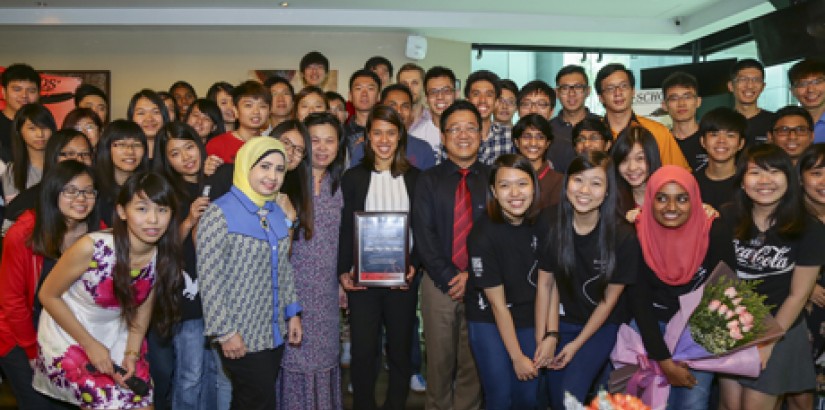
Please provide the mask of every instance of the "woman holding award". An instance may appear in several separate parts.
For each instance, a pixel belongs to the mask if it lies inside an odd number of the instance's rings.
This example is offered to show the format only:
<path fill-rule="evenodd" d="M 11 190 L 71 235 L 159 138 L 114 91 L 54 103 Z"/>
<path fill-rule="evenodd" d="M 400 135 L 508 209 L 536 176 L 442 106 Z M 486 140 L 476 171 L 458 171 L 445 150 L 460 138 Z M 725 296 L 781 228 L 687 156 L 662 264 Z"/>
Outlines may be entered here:
<path fill-rule="evenodd" d="M 407 134 L 399 114 L 388 106 L 376 106 L 367 120 L 365 154 L 361 162 L 345 173 L 341 184 L 344 200 L 339 243 L 338 264 L 339 281 L 347 292 L 350 315 L 352 346 L 351 378 L 353 389 L 353 407 L 359 409 L 376 409 L 375 384 L 378 373 L 374 358 L 379 357 L 382 325 L 386 332 L 389 378 L 387 399 L 382 409 L 403 409 L 408 395 L 411 370 L 411 348 L 417 291 L 405 285 L 400 287 L 365 287 L 357 281 L 358 266 L 355 267 L 353 243 L 355 213 L 360 211 L 375 212 L 407 212 L 411 211 L 416 180 L 420 172 L 408 162 L 406 156 Z M 410 265 L 405 279 L 408 285 L 414 272 Z"/>

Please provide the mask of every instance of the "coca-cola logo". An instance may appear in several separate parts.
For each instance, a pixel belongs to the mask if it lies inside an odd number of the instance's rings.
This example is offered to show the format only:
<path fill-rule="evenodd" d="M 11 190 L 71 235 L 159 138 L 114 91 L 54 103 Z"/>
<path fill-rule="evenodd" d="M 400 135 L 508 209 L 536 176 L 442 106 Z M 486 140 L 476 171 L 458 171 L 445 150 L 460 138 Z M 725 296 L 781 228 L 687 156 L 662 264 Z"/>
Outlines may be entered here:
<path fill-rule="evenodd" d="M 756 271 L 751 274 L 743 274 L 741 271 L 739 276 L 745 279 L 753 279 L 765 276 L 777 275 L 791 271 L 794 267 L 795 263 L 790 261 L 788 255 L 791 249 L 791 246 L 777 246 L 771 245 L 753 246 L 747 243 L 742 243 L 736 239 L 734 240 L 735 252 L 739 266 L 746 269 Z"/>

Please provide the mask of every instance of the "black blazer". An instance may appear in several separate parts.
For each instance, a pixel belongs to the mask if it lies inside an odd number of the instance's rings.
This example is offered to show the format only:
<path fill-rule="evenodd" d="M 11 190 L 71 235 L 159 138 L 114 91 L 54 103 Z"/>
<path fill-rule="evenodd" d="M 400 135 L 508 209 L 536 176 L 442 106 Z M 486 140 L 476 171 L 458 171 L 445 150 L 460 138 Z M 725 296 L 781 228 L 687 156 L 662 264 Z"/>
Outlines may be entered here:
<path fill-rule="evenodd" d="M 354 263 L 354 248 L 353 244 L 354 226 L 354 212 L 364 211 L 366 199 L 370 184 L 373 171 L 366 167 L 362 162 L 344 172 L 341 182 L 341 187 L 344 205 L 343 204 L 338 251 L 338 266 L 336 277 L 342 273 L 350 271 Z M 420 170 L 412 166 L 403 176 L 409 200 L 411 214 L 413 207 L 414 195 L 416 183 Z M 415 252 L 411 252 L 411 261 L 413 266 L 417 266 L 417 260 Z M 409 217 L 410 224 L 413 218 Z"/>

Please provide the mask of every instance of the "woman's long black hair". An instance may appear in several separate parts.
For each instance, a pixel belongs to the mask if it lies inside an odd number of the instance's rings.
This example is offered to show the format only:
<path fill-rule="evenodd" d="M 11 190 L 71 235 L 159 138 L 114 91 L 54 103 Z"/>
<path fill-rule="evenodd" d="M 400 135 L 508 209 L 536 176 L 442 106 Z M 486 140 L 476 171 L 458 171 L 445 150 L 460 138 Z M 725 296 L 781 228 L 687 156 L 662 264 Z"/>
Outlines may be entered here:
<path fill-rule="evenodd" d="M 146 137 L 140 126 L 132 121 L 123 119 L 119 119 L 113 121 L 107 125 L 103 132 L 95 153 L 96 153 L 95 166 L 97 173 L 97 179 L 101 196 L 113 199 L 117 197 L 117 194 L 120 188 L 115 179 L 115 170 L 111 155 L 112 147 L 114 142 L 126 139 L 134 139 L 140 141 L 144 148 L 144 154 L 139 165 L 134 172 L 140 172 L 146 167 L 148 152 L 148 145 Z"/>
<path fill-rule="evenodd" d="M 190 204 L 195 198 L 190 198 L 190 193 L 187 187 L 187 183 L 182 175 L 177 172 L 171 165 L 168 159 L 166 151 L 170 139 L 178 139 L 192 141 L 197 146 L 200 156 L 200 168 L 197 175 L 197 190 L 199 193 L 204 184 L 205 179 L 204 170 L 204 166 L 207 156 L 205 146 L 195 130 L 190 126 L 180 121 L 173 121 L 161 127 L 155 139 L 153 160 L 152 162 L 154 170 L 166 177 L 176 190 L 182 203 Z"/>
<path fill-rule="evenodd" d="M 180 257 L 181 253 L 178 228 L 175 218 L 178 211 L 178 200 L 173 187 L 162 175 L 152 172 L 140 172 L 130 177 L 121 188 L 116 204 L 125 209 L 130 201 L 143 197 L 158 205 L 169 207 L 172 213 L 171 218 L 165 233 L 156 243 L 157 253 L 155 264 L 156 279 L 153 287 L 155 296 L 151 322 L 159 334 L 166 336 L 170 335 L 174 324 L 178 322 L 180 317 L 179 306 L 182 263 Z M 121 315 L 129 327 L 133 326 L 139 305 L 136 303 L 132 282 L 130 262 L 130 240 L 129 227 L 124 219 L 117 217 L 113 219 L 113 231 L 116 260 L 114 268 L 114 293 L 122 310 Z"/>
<path fill-rule="evenodd" d="M 13 183 L 17 190 L 21 192 L 27 188 L 26 185 L 31 159 L 28 153 L 28 149 L 21 132 L 27 120 L 39 128 L 46 128 L 50 130 L 52 134 L 56 132 L 56 123 L 50 111 L 44 105 L 37 103 L 31 103 L 23 106 L 17 111 L 14 119 L 11 137 L 12 147 L 12 156 L 14 167 Z"/>
<path fill-rule="evenodd" d="M 311 167 L 311 159 L 312 155 L 311 140 L 307 129 L 300 120 L 290 119 L 282 122 L 271 131 L 269 135 L 282 141 L 282 135 L 289 131 L 295 130 L 300 134 L 304 142 L 305 153 L 300 163 L 294 170 L 287 172 L 281 190 L 285 193 L 296 210 L 298 219 L 298 226 L 293 234 L 295 238 L 301 237 L 308 240 L 313 237 L 314 227 L 313 185 Z"/>
<path fill-rule="evenodd" d="M 605 289 L 616 268 L 616 251 L 617 225 L 623 221 L 617 211 L 617 196 L 615 168 L 609 155 L 600 151 L 593 151 L 584 156 L 579 156 L 573 159 L 567 170 L 565 177 L 562 196 L 556 217 L 556 222 L 550 231 L 551 237 L 551 243 L 555 243 L 557 251 L 556 261 L 559 269 L 558 276 L 561 285 L 569 288 L 572 284 L 572 279 L 576 271 L 576 254 L 574 244 L 574 209 L 566 194 L 571 177 L 590 169 L 601 168 L 606 172 L 607 184 L 606 196 L 599 208 L 598 239 L 599 259 L 604 262 L 601 266 L 602 274 L 598 283 L 598 293 L 601 301 Z"/>
<path fill-rule="evenodd" d="M 626 130 L 621 133 L 614 143 L 610 151 L 615 170 L 617 175 L 616 179 L 619 198 L 619 209 L 622 214 L 636 207 L 635 200 L 633 196 L 632 189 L 626 180 L 618 174 L 618 167 L 628 156 L 635 145 L 639 144 L 644 152 L 648 177 L 662 166 L 660 153 L 654 136 L 646 129 L 638 125 L 630 125 Z"/>

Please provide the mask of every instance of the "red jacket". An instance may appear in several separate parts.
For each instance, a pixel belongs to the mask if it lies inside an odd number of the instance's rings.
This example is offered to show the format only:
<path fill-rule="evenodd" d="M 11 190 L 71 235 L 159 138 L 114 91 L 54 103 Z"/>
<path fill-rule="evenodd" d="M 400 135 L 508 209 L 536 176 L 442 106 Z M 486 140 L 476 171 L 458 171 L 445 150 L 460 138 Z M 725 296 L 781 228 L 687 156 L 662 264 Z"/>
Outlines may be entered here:
<path fill-rule="evenodd" d="M 9 230 L 5 238 L 0 266 L 0 356 L 6 356 L 12 348 L 16 346 L 23 348 L 30 359 L 36 358 L 37 353 L 37 338 L 32 316 L 36 288 L 38 283 L 43 263 L 43 257 L 34 254 L 28 242 L 32 234 L 35 222 L 35 216 L 33 211 L 29 210 L 22 214 Z"/>

